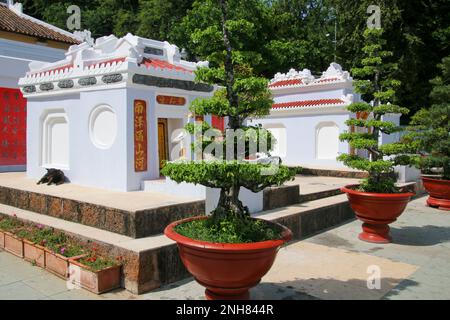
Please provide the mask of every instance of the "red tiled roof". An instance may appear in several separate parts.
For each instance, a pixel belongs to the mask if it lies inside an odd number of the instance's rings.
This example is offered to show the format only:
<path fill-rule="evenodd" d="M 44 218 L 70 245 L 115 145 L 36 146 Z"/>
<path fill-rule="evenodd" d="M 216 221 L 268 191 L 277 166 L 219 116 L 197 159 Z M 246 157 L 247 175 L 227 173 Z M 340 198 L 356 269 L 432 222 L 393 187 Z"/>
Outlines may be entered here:
<path fill-rule="evenodd" d="M 180 66 L 177 66 L 166 61 L 155 59 L 144 58 L 144 59 L 141 64 L 141 65 L 145 65 L 147 68 L 151 67 L 156 68 L 173 70 L 192 73 L 192 71 Z"/>
<path fill-rule="evenodd" d="M 44 25 L 31 20 L 24 17 L 20 16 L 13 11 L 8 8 L 5 4 L 0 4 L 0 30 L 3 31 L 17 33 L 35 37 L 42 39 L 52 40 L 69 44 L 79 44 L 75 37 L 71 37 L 63 33 L 61 33 Z"/>
<path fill-rule="evenodd" d="M 305 107 L 310 107 L 322 105 L 341 104 L 346 103 L 341 99 L 319 99 L 317 100 L 310 100 L 298 101 L 282 103 L 272 104 L 272 109 L 290 108 Z"/>
<path fill-rule="evenodd" d="M 286 86 L 299 85 L 303 84 L 302 80 L 300 79 L 293 79 L 291 80 L 283 80 L 279 81 L 269 84 L 269 87 L 277 87 Z"/>

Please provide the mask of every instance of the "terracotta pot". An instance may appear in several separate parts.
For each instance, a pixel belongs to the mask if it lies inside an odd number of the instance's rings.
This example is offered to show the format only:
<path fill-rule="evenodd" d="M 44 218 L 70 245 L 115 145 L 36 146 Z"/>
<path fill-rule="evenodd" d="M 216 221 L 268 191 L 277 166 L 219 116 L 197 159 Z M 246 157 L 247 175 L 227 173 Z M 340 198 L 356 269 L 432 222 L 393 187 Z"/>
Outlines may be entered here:
<path fill-rule="evenodd" d="M 450 180 L 446 180 L 429 177 L 423 176 L 422 177 L 424 187 L 429 194 L 427 201 L 427 203 L 430 207 L 434 207 L 443 210 L 450 210 Z"/>
<path fill-rule="evenodd" d="M 292 238 L 292 232 L 285 227 L 278 224 L 272 223 L 282 228 L 282 239 L 252 243 L 234 244 L 213 243 L 195 240 L 182 236 L 174 231 L 174 227 L 178 225 L 189 221 L 201 219 L 207 219 L 207 217 L 195 217 L 174 222 L 167 226 L 164 232 L 167 237 L 177 242 L 181 259 L 188 271 L 193 275 L 197 282 L 206 288 L 205 295 L 208 300 L 244 300 L 249 299 L 249 289 L 257 285 L 261 279 L 270 269 L 281 246 Z"/>
<path fill-rule="evenodd" d="M 45 248 L 32 242 L 25 239 L 23 240 L 24 246 L 24 259 L 27 261 L 31 262 L 40 267 L 44 268 L 45 266 Z"/>
<path fill-rule="evenodd" d="M 70 275 L 70 280 L 72 284 L 79 286 L 87 290 L 96 294 L 104 293 L 120 287 L 121 285 L 121 265 L 111 267 L 98 271 L 93 270 L 78 261 L 82 258 L 80 257 L 69 259 L 70 265 L 69 273 Z"/>
<path fill-rule="evenodd" d="M 4 240 L 5 239 L 4 232 L 0 230 L 0 248 L 4 249 L 5 245 Z"/>
<path fill-rule="evenodd" d="M 23 258 L 23 240 L 15 235 L 11 233 L 7 232 L 4 232 L 4 246 L 5 250 L 21 258 Z"/>
<path fill-rule="evenodd" d="M 399 217 L 406 207 L 411 197 L 415 195 L 414 193 L 401 193 L 391 194 L 362 192 L 354 190 L 357 185 L 350 185 L 341 188 L 341 191 L 346 193 L 351 207 L 358 218 L 364 222 L 362 226 L 363 232 L 359 234 L 359 239 L 365 241 L 375 243 L 390 243 L 392 239 L 389 233 L 390 227 L 387 225 L 393 222 Z"/>
<path fill-rule="evenodd" d="M 56 253 L 46 248 L 45 249 L 45 269 L 56 275 L 61 278 L 66 279 L 68 278 L 69 274 L 69 258 Z M 85 255 L 81 255 L 76 257 L 70 257 L 73 258 L 82 257 Z"/>

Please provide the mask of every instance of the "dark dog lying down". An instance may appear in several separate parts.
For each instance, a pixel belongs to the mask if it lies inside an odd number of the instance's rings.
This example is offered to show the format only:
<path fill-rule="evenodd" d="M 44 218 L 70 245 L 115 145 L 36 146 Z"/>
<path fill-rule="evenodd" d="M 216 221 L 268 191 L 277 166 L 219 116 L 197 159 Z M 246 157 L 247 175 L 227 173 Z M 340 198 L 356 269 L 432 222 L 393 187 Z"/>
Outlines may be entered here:
<path fill-rule="evenodd" d="M 60 170 L 56 169 L 47 169 L 46 168 L 47 172 L 37 183 L 38 184 L 47 183 L 47 185 L 55 184 L 56 185 L 60 185 L 64 183 L 65 181 L 65 177 L 64 173 Z"/>

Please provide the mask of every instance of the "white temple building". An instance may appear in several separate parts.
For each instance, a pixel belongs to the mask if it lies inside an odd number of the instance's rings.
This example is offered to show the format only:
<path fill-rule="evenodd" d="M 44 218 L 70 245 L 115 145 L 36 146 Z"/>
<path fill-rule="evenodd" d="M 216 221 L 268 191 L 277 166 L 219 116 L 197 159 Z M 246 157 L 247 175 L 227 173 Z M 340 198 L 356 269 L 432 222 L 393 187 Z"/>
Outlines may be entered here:
<path fill-rule="evenodd" d="M 27 74 L 18 81 L 21 91 L 28 102 L 27 125 L 26 129 L 27 177 L 38 179 L 45 174 L 47 168 L 55 168 L 63 170 L 69 181 L 76 184 L 123 191 L 146 190 L 180 192 L 171 182 L 160 184 L 160 170 L 164 160 L 174 160 L 189 154 L 190 146 L 182 136 L 182 130 L 187 123 L 198 119 L 189 113 L 189 106 L 194 99 L 212 96 L 216 87 L 195 81 L 195 70 L 201 66 L 208 66 L 207 62 L 189 62 L 182 59 L 178 47 L 169 43 L 142 38 L 129 34 L 120 39 L 113 35 L 97 39 L 94 44 L 84 43 L 71 46 L 65 54 L 65 58 L 56 62 L 31 62 Z M 342 152 L 352 152 L 347 143 L 339 141 L 339 134 L 348 130 L 345 120 L 363 115 L 349 113 L 346 108 L 351 102 L 360 100 L 360 96 L 354 93 L 351 75 L 333 62 L 320 78 L 315 78 L 308 69 L 299 72 L 292 70 L 286 74 L 277 74 L 269 85 L 275 102 L 270 115 L 266 118 L 250 120 L 251 124 L 260 124 L 273 132 L 278 142 L 272 155 L 280 155 L 284 164 L 314 167 L 343 167 L 335 158 Z M 225 120 L 214 116 L 206 116 L 201 118 L 214 126 L 223 130 Z M 205 190 L 186 186 L 186 194 L 205 197 Z M 398 124 L 399 116 L 391 116 L 395 120 Z"/>
<path fill-rule="evenodd" d="M 29 72 L 19 82 L 22 92 L 28 100 L 27 133 L 27 176 L 33 178 L 40 178 L 45 172 L 45 168 L 57 168 L 63 170 L 70 181 L 77 184 L 125 191 L 140 190 L 144 180 L 160 179 L 160 167 L 163 160 L 171 160 L 171 148 L 177 144 L 177 129 L 181 129 L 190 120 L 188 107 L 193 99 L 211 96 L 214 90 L 213 86 L 194 82 L 194 69 L 208 64 L 204 62 L 194 63 L 182 60 L 177 46 L 166 43 L 142 38 L 129 34 L 120 39 L 112 35 L 97 39 L 93 47 L 86 43 L 71 46 L 64 59 L 54 63 L 31 63 Z M 223 127 L 223 119 L 205 117 L 213 126 Z M 184 147 L 177 155 L 186 151 Z"/>
<path fill-rule="evenodd" d="M 360 95 L 354 92 L 353 80 L 349 72 L 343 70 L 339 64 L 331 63 L 328 69 L 318 78 L 314 77 L 308 69 L 301 71 L 291 70 L 285 74 L 277 73 L 269 83 L 269 87 L 273 95 L 274 103 L 270 115 L 261 119 L 254 119 L 249 122 L 253 124 L 260 124 L 271 131 L 277 139 L 277 144 L 272 152 L 272 156 L 280 156 L 284 164 L 288 165 L 321 168 L 337 168 L 345 166 L 335 159 L 340 153 L 359 152 L 355 150 L 350 150 L 348 143 L 339 141 L 339 135 L 349 129 L 345 121 L 353 117 L 364 116 L 351 113 L 345 109 L 350 104 L 361 100 Z M 391 115 L 389 120 L 399 123 L 400 115 Z M 396 137 L 382 136 L 382 143 L 388 142 Z"/>

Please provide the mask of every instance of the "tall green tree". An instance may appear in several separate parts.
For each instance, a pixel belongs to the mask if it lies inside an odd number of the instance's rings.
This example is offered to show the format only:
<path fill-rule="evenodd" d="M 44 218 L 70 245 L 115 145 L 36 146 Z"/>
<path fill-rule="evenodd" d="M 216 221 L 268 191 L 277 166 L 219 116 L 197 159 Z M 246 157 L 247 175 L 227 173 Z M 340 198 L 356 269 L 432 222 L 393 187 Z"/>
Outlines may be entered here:
<path fill-rule="evenodd" d="M 386 48 L 393 52 L 393 56 L 398 63 L 398 68 L 395 75 L 402 83 L 395 93 L 399 103 L 408 107 L 413 112 L 424 106 L 430 106 L 428 98 L 431 88 L 429 80 L 437 76 L 439 71 L 436 66 L 442 58 L 450 54 L 450 2 L 446 0 L 425 1 L 415 0 L 327 0 L 328 7 L 336 9 L 338 22 L 338 55 L 337 62 L 343 65 L 347 70 L 356 66 L 361 57 L 361 50 L 364 42 L 362 34 L 365 28 L 368 15 L 366 11 L 369 5 L 378 5 L 381 10 L 381 25 L 384 30 L 384 37 L 386 41 Z M 403 118 L 404 122 L 408 120 L 407 116 Z"/>
<path fill-rule="evenodd" d="M 217 208 L 213 212 L 212 221 L 220 221 L 224 219 L 236 218 L 240 221 L 245 221 L 249 216 L 249 211 L 239 199 L 240 188 L 244 187 L 254 192 L 258 192 L 272 185 L 279 185 L 294 176 L 295 172 L 284 166 L 279 166 L 270 174 L 263 174 L 264 169 L 269 169 L 270 165 L 266 165 L 242 161 L 245 155 L 235 152 L 240 138 L 245 139 L 249 128 L 245 124 L 246 118 L 263 116 L 269 114 L 273 102 L 266 79 L 254 76 L 244 67 L 249 64 L 246 58 L 257 53 L 253 51 L 244 51 L 244 41 L 248 39 L 248 31 L 253 31 L 252 23 L 243 19 L 241 13 L 236 10 L 243 2 L 235 0 L 210 0 L 204 8 L 209 15 L 219 20 L 212 19 L 205 22 L 202 29 L 198 29 L 191 35 L 196 39 L 209 39 L 208 45 L 201 46 L 202 53 L 215 62 L 213 67 L 200 69 L 196 72 L 197 80 L 213 84 L 217 83 L 224 86 L 215 92 L 213 97 L 208 99 L 197 99 L 189 106 L 192 112 L 199 115 L 205 115 L 210 114 L 228 117 L 228 129 L 224 137 L 226 145 L 233 148 L 232 153 L 227 152 L 213 161 L 194 161 L 168 162 L 161 172 L 175 181 L 199 184 L 214 188 L 220 188 L 220 195 Z M 241 130 L 241 137 L 230 137 L 229 133 L 239 132 L 235 130 Z M 265 130 L 253 128 L 257 131 L 269 134 Z M 258 133 L 256 133 L 256 142 L 258 142 Z"/>
<path fill-rule="evenodd" d="M 392 71 L 396 69 L 396 64 L 387 62 L 387 58 L 392 57 L 392 52 L 384 49 L 385 41 L 382 37 L 383 29 L 366 29 L 364 36 L 365 41 L 362 50 L 364 55 L 361 61 L 361 67 L 351 69 L 356 79 L 354 83 L 357 92 L 361 93 L 367 102 L 358 102 L 350 105 L 346 108 L 353 113 L 366 113 L 368 117 L 353 118 L 346 121 L 347 126 L 360 128 L 364 131 L 347 132 L 340 135 L 340 140 L 348 142 L 350 146 L 356 149 L 364 149 L 368 151 L 369 159 L 355 154 L 342 154 L 337 158 L 350 167 L 369 172 L 369 177 L 362 182 L 360 189 L 365 192 L 394 193 L 399 190 L 395 185 L 394 166 L 403 163 L 408 160 L 403 157 L 405 146 L 397 143 L 380 145 L 381 134 L 390 134 L 402 130 L 392 122 L 383 120 L 383 116 L 390 113 L 399 114 L 406 114 L 409 110 L 392 103 L 395 96 L 395 89 L 400 86 L 400 82 L 391 77 Z"/>

